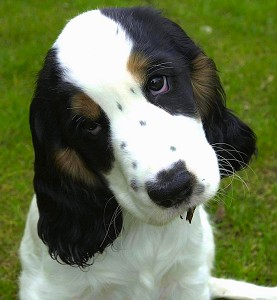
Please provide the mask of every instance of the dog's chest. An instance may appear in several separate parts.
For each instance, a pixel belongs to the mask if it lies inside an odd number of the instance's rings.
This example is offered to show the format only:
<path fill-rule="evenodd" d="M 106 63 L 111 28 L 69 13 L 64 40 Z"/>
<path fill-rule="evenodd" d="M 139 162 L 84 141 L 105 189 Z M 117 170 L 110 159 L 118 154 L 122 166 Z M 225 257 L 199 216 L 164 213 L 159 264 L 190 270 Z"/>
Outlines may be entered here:
<path fill-rule="evenodd" d="M 199 268 L 206 268 L 205 272 L 208 277 L 209 271 L 209 260 L 211 260 L 212 253 L 203 249 L 203 245 L 208 242 L 212 243 L 212 240 L 208 241 L 209 233 L 206 237 L 199 216 L 196 216 L 196 224 L 189 224 L 182 220 L 176 220 L 169 226 L 164 227 L 144 226 L 140 226 L 134 223 L 133 228 L 129 226 L 128 232 L 124 232 L 117 240 L 113 247 L 108 249 L 105 255 L 97 258 L 91 269 L 87 274 L 87 278 L 90 283 L 89 294 L 92 290 L 94 294 L 93 299 L 112 299 L 116 300 L 131 299 L 149 299 L 153 300 L 158 299 L 183 299 L 183 291 L 191 286 L 196 285 L 202 288 L 206 285 L 207 278 L 202 274 L 203 278 L 198 278 Z M 187 286 L 188 278 L 190 284 Z"/>

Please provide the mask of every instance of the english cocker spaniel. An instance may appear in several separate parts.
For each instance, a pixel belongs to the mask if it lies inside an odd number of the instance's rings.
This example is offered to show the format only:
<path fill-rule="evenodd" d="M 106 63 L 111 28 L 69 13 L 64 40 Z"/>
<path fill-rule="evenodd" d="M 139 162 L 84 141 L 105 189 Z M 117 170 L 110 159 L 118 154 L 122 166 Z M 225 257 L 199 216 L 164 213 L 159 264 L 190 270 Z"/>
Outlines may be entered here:
<path fill-rule="evenodd" d="M 30 123 L 35 154 L 34 198 L 31 205 L 20 250 L 22 269 L 20 280 L 20 298 L 28 300 L 80 299 L 101 300 L 206 300 L 216 297 L 239 299 L 277 299 L 277 289 L 211 277 L 214 252 L 213 234 L 203 204 L 216 194 L 221 178 L 231 175 L 247 165 L 255 150 L 255 136 L 251 129 L 226 108 L 224 93 L 214 63 L 188 36 L 178 25 L 149 8 L 112 8 L 86 12 L 72 19 L 65 27 L 46 56 L 44 65 L 39 74 L 30 112 Z"/>

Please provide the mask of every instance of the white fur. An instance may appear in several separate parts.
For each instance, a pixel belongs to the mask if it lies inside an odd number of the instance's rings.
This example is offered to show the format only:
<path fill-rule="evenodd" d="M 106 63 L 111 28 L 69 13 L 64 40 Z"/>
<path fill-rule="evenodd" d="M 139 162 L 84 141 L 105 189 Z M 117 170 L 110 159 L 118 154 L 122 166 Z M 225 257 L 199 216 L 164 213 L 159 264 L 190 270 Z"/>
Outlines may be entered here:
<path fill-rule="evenodd" d="M 124 220 L 124 229 L 112 246 L 106 248 L 104 253 L 95 257 L 93 265 L 84 271 L 78 268 L 60 264 L 50 258 L 47 247 L 42 243 L 37 234 L 38 211 L 35 197 L 32 202 L 20 250 L 22 269 L 20 280 L 20 300 L 59 300 L 74 299 L 115 300 L 207 300 L 214 296 L 224 296 L 236 299 L 277 299 L 276 289 L 269 289 L 246 284 L 212 278 L 210 274 L 214 255 L 214 244 L 212 230 L 202 204 L 217 193 L 219 182 L 219 172 L 215 153 L 208 143 L 200 120 L 182 116 L 173 116 L 148 102 L 144 96 L 136 79 L 127 69 L 127 64 L 132 48 L 132 42 L 119 24 L 102 15 L 99 11 L 91 11 L 83 14 L 70 21 L 56 41 L 54 45 L 58 52 L 59 63 L 64 70 L 65 79 L 79 87 L 91 97 L 104 110 L 110 121 L 112 144 L 115 156 L 115 162 L 111 171 L 106 178 L 122 209 Z M 189 207 L 185 204 L 178 209 L 167 209 L 159 207 L 152 202 L 146 192 L 144 186 L 146 181 L 154 178 L 159 171 L 166 169 L 179 160 L 184 161 L 188 170 L 194 174 L 199 184 L 204 185 L 204 192 L 199 195 L 193 193 L 190 200 L 190 206 L 198 205 L 191 224 L 179 218 Z M 138 191 L 131 190 L 130 182 L 133 178 L 137 181 Z M 118 102 L 123 107 L 123 111 L 118 110 Z M 137 163 L 136 171 L 132 166 L 133 161 Z M 147 126 L 141 126 L 140 121 L 145 121 Z M 170 151 L 171 146 L 175 147 L 177 151 Z M 122 142 L 127 144 L 122 150 Z M 136 93 L 130 92 L 131 87 Z"/>
<path fill-rule="evenodd" d="M 216 278 L 211 278 L 210 283 L 212 296 L 217 297 L 222 297 L 230 299 L 243 300 L 277 300 L 277 287 L 267 287 L 259 286 L 245 282 L 228 279 Z"/>
<path fill-rule="evenodd" d="M 21 261 L 23 270 L 20 280 L 20 300 L 66 300 L 70 299 L 117 300 L 163 300 L 207 300 L 213 297 L 224 297 L 229 299 L 262 300 L 277 300 L 277 288 L 271 288 L 258 286 L 248 283 L 210 277 L 210 271 L 213 263 L 214 249 L 213 235 L 207 216 L 202 206 L 197 207 L 191 224 L 178 218 L 172 222 L 162 227 L 150 225 L 133 218 L 130 214 L 126 214 L 124 220 L 124 230 L 115 242 L 114 247 L 108 247 L 103 255 L 99 255 L 94 259 L 94 263 L 89 269 L 84 271 L 78 268 L 60 264 L 50 258 L 46 247 L 38 237 L 36 229 L 38 214 L 35 197 L 31 205 L 20 250 Z"/>
<path fill-rule="evenodd" d="M 114 246 L 107 248 L 104 254 L 96 257 L 93 264 L 86 272 L 76 268 L 59 264 L 50 258 L 46 247 L 37 236 L 36 229 L 38 213 L 34 198 L 30 211 L 25 232 L 20 251 L 24 271 L 21 277 L 21 299 L 59 300 L 68 299 L 121 300 L 126 299 L 139 300 L 178 299 L 187 300 L 196 299 L 200 300 L 208 299 L 210 295 L 208 281 L 210 270 L 212 264 L 214 247 L 212 232 L 206 214 L 201 206 L 197 208 L 191 224 L 178 218 L 164 227 L 150 225 L 133 218 L 130 214 L 126 214 L 124 220 L 124 230 L 115 242 Z"/>

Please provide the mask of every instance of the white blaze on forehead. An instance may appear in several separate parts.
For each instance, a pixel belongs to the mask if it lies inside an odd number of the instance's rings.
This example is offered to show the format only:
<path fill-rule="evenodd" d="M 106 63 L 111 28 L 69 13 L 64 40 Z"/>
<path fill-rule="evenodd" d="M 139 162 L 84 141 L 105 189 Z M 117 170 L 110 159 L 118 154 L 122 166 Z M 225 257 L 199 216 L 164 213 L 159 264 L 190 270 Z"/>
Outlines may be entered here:
<path fill-rule="evenodd" d="M 61 33 L 54 45 L 58 52 L 58 60 L 63 70 L 65 79 L 70 82 L 81 88 L 91 96 L 96 102 L 101 101 L 100 105 L 105 111 L 105 99 L 100 99 L 109 92 L 115 99 L 117 90 L 123 91 L 136 83 L 131 75 L 127 70 L 128 61 L 132 48 L 132 43 L 121 26 L 114 21 L 105 16 L 98 10 L 94 10 L 82 14 L 74 18 L 69 22 Z M 111 91 L 106 91 L 108 87 Z M 125 83 L 125 87 L 121 86 Z"/>

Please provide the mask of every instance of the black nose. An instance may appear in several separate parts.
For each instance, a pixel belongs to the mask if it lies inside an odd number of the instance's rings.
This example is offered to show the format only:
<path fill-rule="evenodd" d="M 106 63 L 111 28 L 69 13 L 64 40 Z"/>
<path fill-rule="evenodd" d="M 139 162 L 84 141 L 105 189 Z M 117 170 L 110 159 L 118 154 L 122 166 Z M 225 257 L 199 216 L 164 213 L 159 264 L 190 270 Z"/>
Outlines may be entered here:
<path fill-rule="evenodd" d="M 196 180 L 194 176 L 189 172 L 187 170 L 183 162 L 178 160 L 170 169 L 161 171 L 156 176 L 155 180 L 146 182 L 146 189 L 149 196 L 155 203 L 159 205 L 167 208 L 175 206 L 187 200 L 192 193 L 194 184 Z"/>

